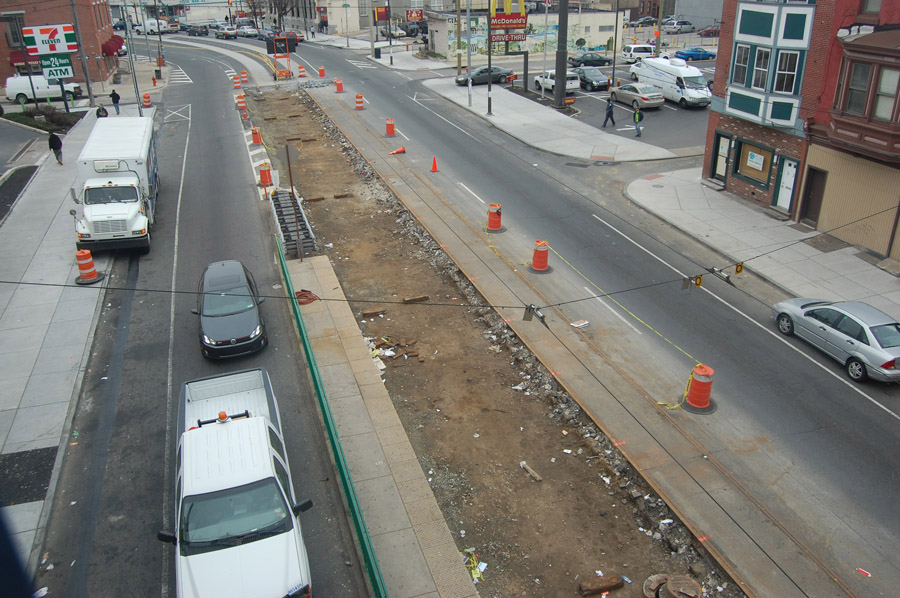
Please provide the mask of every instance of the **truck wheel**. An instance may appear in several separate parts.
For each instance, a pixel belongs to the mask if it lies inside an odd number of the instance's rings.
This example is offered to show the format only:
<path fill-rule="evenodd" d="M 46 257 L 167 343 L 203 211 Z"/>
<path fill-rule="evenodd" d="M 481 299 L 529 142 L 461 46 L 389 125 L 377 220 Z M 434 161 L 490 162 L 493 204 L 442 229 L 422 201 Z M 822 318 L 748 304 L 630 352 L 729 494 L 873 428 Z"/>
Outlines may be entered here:
<path fill-rule="evenodd" d="M 28 101 L 28 97 L 24 94 L 20 93 L 21 94 L 17 94 L 15 99 L 17 103 L 21 103 L 26 102 Z"/>
<path fill-rule="evenodd" d="M 687 107 L 687 103 L 685 99 L 683 98 L 682 97 L 679 101 L 679 105 L 681 108 L 685 108 Z"/>
<path fill-rule="evenodd" d="M 140 248 L 140 249 L 139 253 L 142 255 L 146 255 L 150 253 L 150 234 L 148 230 L 147 238 L 148 242 L 147 246 Z"/>

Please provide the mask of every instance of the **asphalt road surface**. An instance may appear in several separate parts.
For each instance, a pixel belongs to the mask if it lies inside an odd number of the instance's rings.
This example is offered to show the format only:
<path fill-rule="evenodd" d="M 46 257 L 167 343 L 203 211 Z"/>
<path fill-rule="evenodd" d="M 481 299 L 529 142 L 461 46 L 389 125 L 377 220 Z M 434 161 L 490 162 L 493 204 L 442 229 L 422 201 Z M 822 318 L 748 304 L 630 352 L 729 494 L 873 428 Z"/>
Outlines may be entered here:
<path fill-rule="evenodd" d="M 218 55 L 169 47 L 166 58 L 185 71 L 180 83 L 170 83 L 158 108 L 160 173 L 159 213 L 149 256 L 121 253 L 116 257 L 110 284 L 108 292 L 75 421 L 80 438 L 70 450 L 60 476 L 60 488 L 48 528 L 47 550 L 57 563 L 73 564 L 42 574 L 38 586 L 49 585 L 62 596 L 117 596 L 134 594 L 174 596 L 174 547 L 158 542 L 156 531 L 174 529 L 174 417 L 181 382 L 195 378 L 257 366 L 267 368 L 280 404 L 288 454 L 298 499 L 312 498 L 314 507 L 300 516 L 316 595 L 358 597 L 368 593 L 307 376 L 305 361 L 297 345 L 288 303 L 271 297 L 261 306 L 269 333 L 269 346 L 257 355 L 219 362 L 206 361 L 200 354 L 194 292 L 205 264 L 224 259 L 240 259 L 254 274 L 262 294 L 281 296 L 269 208 L 258 196 L 238 113 L 234 110 L 230 72 L 241 67 Z"/>

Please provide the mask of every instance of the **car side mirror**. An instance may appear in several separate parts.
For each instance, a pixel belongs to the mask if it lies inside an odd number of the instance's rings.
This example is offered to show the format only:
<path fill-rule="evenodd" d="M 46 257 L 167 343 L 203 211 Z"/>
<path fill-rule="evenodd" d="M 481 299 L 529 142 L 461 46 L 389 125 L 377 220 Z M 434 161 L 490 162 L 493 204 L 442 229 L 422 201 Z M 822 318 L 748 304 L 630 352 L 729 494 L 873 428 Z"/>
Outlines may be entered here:
<path fill-rule="evenodd" d="M 161 541 L 166 543 L 170 543 L 177 546 L 177 539 L 175 534 L 168 532 L 164 531 L 160 531 L 157 535 L 157 539 Z"/>
<path fill-rule="evenodd" d="M 300 503 L 292 505 L 292 512 L 298 516 L 302 512 L 304 512 L 312 508 L 313 504 L 312 499 L 306 499 Z"/>
<path fill-rule="evenodd" d="M 199 311 L 198 308 L 192 308 L 191 311 L 192 314 L 199 315 Z"/>

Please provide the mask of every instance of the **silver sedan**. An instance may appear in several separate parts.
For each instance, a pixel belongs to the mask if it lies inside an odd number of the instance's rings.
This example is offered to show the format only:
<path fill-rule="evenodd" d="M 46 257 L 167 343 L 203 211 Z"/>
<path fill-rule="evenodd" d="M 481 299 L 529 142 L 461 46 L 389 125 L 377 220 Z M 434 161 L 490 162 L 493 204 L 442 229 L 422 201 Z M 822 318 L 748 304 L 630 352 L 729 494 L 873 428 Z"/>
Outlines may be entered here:
<path fill-rule="evenodd" d="M 635 110 L 639 107 L 642 109 L 646 108 L 661 107 L 664 103 L 664 98 L 662 94 L 658 89 L 651 85 L 639 83 L 630 83 L 610 89 L 610 97 L 613 102 L 620 102 L 626 104 L 630 104 Z"/>
<path fill-rule="evenodd" d="M 773 308 L 773 316 L 780 332 L 788 336 L 795 335 L 815 346 L 843 364 L 849 377 L 856 382 L 862 382 L 869 378 L 886 382 L 899 382 L 900 376 L 897 361 L 900 357 L 900 324 L 892 317 L 865 303 L 857 301 L 829 302 L 819 299 L 797 298 L 776 303 Z"/>

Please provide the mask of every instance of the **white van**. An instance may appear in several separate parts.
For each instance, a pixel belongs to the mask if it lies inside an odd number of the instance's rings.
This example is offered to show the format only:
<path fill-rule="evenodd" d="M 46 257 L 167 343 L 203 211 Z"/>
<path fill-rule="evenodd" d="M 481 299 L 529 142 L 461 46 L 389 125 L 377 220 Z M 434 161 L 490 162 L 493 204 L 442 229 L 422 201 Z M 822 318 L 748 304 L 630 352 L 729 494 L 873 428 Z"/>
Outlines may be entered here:
<path fill-rule="evenodd" d="M 632 79 L 651 85 L 660 90 L 665 98 L 678 103 L 681 107 L 694 106 L 708 106 L 711 101 L 711 93 L 702 72 L 698 68 L 688 65 L 683 59 L 646 58 L 632 65 L 630 69 Z"/>
<path fill-rule="evenodd" d="M 653 57 L 655 53 L 654 47 L 648 44 L 627 44 L 623 47 L 622 54 L 623 60 L 627 63 L 633 63 L 640 60 Z"/>
<path fill-rule="evenodd" d="M 133 30 L 135 34 L 159 34 L 160 32 L 167 33 L 167 23 L 156 19 L 147 19 L 140 25 L 135 26 Z"/>
<path fill-rule="evenodd" d="M 30 84 L 28 76 L 14 76 L 7 78 L 5 86 L 7 101 L 18 103 L 30 101 L 34 97 L 38 99 L 61 99 L 60 79 L 47 79 L 42 75 L 32 75 Z M 64 87 L 67 101 L 71 102 L 74 98 L 78 98 L 83 94 L 80 85 L 73 83 L 64 83 Z M 34 96 L 32 90 L 32 82 L 34 89 Z"/>

